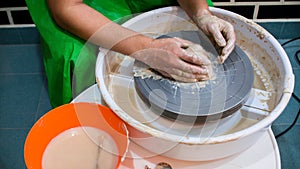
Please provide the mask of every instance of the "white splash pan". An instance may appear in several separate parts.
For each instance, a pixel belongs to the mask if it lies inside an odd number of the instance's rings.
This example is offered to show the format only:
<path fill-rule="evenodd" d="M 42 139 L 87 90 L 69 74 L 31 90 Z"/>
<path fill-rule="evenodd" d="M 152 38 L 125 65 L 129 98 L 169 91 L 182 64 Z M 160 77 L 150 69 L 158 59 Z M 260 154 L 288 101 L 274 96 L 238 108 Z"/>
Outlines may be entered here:
<path fill-rule="evenodd" d="M 206 131 L 211 129 L 214 130 L 207 135 L 201 133 L 198 137 L 189 133 L 185 135 L 177 134 L 172 127 L 172 124 L 168 125 L 173 129 L 164 128 L 164 120 L 160 121 L 161 124 L 147 125 L 138 120 L 132 112 L 125 111 L 129 105 L 121 105 L 114 100 L 118 97 L 118 93 L 113 94 L 110 89 L 111 83 L 123 83 L 123 86 L 134 89 L 132 81 L 132 67 L 133 59 L 126 57 L 120 57 L 116 55 L 109 55 L 105 49 L 100 49 L 97 60 L 96 69 L 96 74 L 97 82 L 104 100 L 113 111 L 128 124 L 129 133 L 131 140 L 152 152 L 176 159 L 192 161 L 203 161 L 224 158 L 242 151 L 248 148 L 255 143 L 258 139 L 268 128 L 271 124 L 282 112 L 288 103 L 294 88 L 294 77 L 290 62 L 285 52 L 276 39 L 263 28 L 252 21 L 232 12 L 213 7 L 209 9 L 219 17 L 232 23 L 235 29 L 237 38 L 237 45 L 242 48 L 249 57 L 254 68 L 255 74 L 255 83 L 252 90 L 250 98 L 243 108 L 228 119 L 223 119 L 214 124 L 207 123 L 203 126 L 198 126 L 192 129 L 191 133 L 198 130 Z M 191 23 L 189 18 L 181 8 L 175 7 L 166 7 L 141 14 L 127 21 L 123 26 L 128 28 L 154 37 L 176 31 L 187 30 L 195 30 L 198 28 Z M 235 126 L 242 125 L 242 119 L 248 119 L 255 120 L 255 123 L 239 129 L 234 129 Z M 117 80 L 110 75 L 117 75 Z"/>

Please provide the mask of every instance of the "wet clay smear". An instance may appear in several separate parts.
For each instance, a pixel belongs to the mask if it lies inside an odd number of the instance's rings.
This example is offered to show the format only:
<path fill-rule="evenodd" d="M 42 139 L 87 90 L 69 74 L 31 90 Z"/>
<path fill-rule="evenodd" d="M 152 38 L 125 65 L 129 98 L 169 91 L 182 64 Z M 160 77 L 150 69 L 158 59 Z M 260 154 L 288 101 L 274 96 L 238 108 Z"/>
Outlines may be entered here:
<path fill-rule="evenodd" d="M 160 80 L 167 81 L 173 85 L 174 87 L 189 88 L 192 86 L 196 86 L 202 88 L 203 88 L 208 84 L 210 80 L 194 82 L 192 83 L 181 82 L 173 80 L 169 78 L 164 77 L 159 73 L 151 68 L 145 64 L 141 63 L 143 62 L 138 62 L 139 65 L 137 67 L 136 63 L 134 67 L 133 66 L 134 77 L 139 77 L 142 79 L 152 78 L 155 80 Z"/>

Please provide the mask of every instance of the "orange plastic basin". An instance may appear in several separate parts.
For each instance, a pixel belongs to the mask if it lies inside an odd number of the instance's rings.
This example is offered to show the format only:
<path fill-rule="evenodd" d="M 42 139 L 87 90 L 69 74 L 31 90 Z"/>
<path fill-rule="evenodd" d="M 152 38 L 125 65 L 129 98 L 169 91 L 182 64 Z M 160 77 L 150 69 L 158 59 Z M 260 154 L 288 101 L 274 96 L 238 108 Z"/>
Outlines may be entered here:
<path fill-rule="evenodd" d="M 114 139 L 118 149 L 118 167 L 120 164 L 121 158 L 126 154 L 127 148 L 129 143 L 127 130 L 124 122 L 117 116 L 108 108 L 101 105 L 96 104 L 92 103 L 73 103 L 61 106 L 52 110 L 47 113 L 37 121 L 31 129 L 27 136 L 24 148 L 24 156 L 26 165 L 28 169 L 42 169 L 42 162 L 43 154 L 47 146 L 52 139 L 64 131 L 71 128 L 84 126 L 93 127 L 97 128 L 104 131 L 110 135 Z"/>

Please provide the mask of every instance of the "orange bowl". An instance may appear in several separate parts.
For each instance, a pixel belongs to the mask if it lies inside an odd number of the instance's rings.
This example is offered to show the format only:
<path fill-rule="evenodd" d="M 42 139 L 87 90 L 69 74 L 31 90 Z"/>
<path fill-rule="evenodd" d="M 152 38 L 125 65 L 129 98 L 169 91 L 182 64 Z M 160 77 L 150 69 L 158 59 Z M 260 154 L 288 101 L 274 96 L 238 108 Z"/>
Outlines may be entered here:
<path fill-rule="evenodd" d="M 52 110 L 47 113 L 36 122 L 29 132 L 25 142 L 24 149 L 24 156 L 26 165 L 28 169 L 42 169 L 42 160 L 44 152 L 50 141 L 61 133 L 69 129 L 76 127 L 94 127 L 103 131 L 109 134 L 114 140 L 116 144 L 118 151 L 118 159 L 117 166 L 119 166 L 122 158 L 126 154 L 129 142 L 128 138 L 128 134 L 125 123 L 108 108 L 104 106 L 92 103 L 73 103 L 71 104 L 67 104 L 56 108 Z"/>

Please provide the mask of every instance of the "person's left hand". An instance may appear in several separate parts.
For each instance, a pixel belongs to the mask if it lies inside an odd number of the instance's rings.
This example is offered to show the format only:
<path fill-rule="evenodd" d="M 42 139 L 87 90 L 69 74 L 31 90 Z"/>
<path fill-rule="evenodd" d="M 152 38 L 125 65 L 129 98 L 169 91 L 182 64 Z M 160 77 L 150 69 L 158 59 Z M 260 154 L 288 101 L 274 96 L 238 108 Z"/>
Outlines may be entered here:
<path fill-rule="evenodd" d="M 232 25 L 228 22 L 213 15 L 208 11 L 204 11 L 202 15 L 197 17 L 193 18 L 198 27 L 208 36 L 212 38 L 217 45 L 221 50 L 219 58 L 219 62 L 222 63 L 224 62 L 233 50 L 235 46 L 235 41 L 236 39 L 234 29 Z"/>

